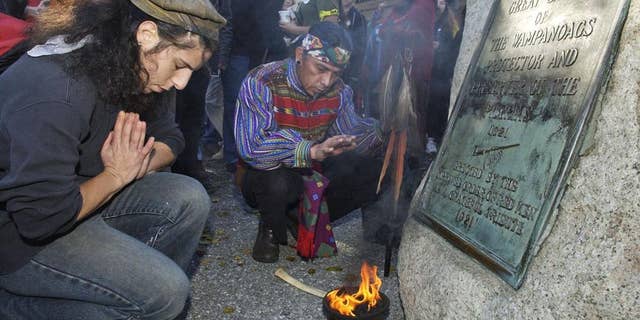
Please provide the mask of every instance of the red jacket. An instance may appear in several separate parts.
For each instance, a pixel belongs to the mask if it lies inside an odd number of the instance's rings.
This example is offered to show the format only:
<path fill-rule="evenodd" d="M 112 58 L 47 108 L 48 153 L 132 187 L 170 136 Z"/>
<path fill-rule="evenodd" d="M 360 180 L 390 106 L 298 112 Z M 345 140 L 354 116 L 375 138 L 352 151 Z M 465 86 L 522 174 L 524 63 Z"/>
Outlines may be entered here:
<path fill-rule="evenodd" d="M 414 72 L 422 71 L 425 80 L 430 80 L 433 61 L 433 42 L 435 15 L 435 5 L 433 0 L 415 0 L 406 16 L 406 18 L 412 22 L 411 24 L 418 27 L 421 34 L 425 42 L 416 48 L 415 57 L 417 60 L 415 66 L 418 70 Z M 419 73 L 415 75 L 419 77 Z"/>
<path fill-rule="evenodd" d="M 0 33 L 0 57 L 4 54 L 17 44 L 21 42 L 26 39 L 25 32 L 29 24 L 25 21 L 2 13 L 0 13 L 0 30 L 3 30 Z"/>
<path fill-rule="evenodd" d="M 395 11 L 391 12 L 390 15 L 381 18 L 380 22 L 384 25 L 381 31 L 381 37 L 386 39 L 386 44 L 383 49 L 383 59 L 385 66 L 390 61 L 397 51 L 399 47 L 405 47 L 411 49 L 414 61 L 412 75 L 416 81 L 430 80 L 433 60 L 433 40 L 435 17 L 435 8 L 434 1 L 430 0 L 415 0 L 411 6 L 406 12 L 401 14 Z"/>

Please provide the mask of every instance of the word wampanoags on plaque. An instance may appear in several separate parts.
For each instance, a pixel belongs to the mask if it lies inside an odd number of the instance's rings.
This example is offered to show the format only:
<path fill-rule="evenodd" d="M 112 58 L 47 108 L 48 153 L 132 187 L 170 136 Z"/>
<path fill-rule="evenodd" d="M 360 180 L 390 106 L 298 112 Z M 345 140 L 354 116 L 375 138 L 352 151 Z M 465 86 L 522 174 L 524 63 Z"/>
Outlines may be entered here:
<path fill-rule="evenodd" d="M 629 5 L 629 0 L 503 0 L 494 2 L 480 45 L 474 56 L 456 103 L 440 152 L 413 201 L 413 215 L 489 268 L 516 289 L 522 285 L 528 265 L 540 244 L 564 190 L 568 174 L 575 163 L 597 95 L 606 78 Z"/>

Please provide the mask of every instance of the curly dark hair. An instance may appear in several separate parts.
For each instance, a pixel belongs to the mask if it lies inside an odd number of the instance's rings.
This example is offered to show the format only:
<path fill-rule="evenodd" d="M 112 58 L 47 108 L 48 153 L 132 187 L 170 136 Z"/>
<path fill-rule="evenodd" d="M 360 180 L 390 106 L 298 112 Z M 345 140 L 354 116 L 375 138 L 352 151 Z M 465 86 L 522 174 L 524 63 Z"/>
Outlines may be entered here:
<path fill-rule="evenodd" d="M 37 22 L 29 33 L 33 44 L 40 44 L 57 35 L 65 35 L 65 43 L 75 43 L 87 36 L 94 38 L 81 48 L 59 58 L 65 69 L 74 77 L 87 76 L 95 85 L 100 97 L 110 104 L 132 112 L 143 112 L 150 109 L 161 98 L 157 93 L 144 94 L 143 91 L 148 75 L 139 58 L 140 49 L 135 36 L 138 25 L 142 22 L 148 20 L 156 23 L 161 41 L 154 49 L 143 53 L 147 55 L 156 53 L 172 45 L 182 49 L 192 48 L 197 45 L 187 39 L 188 31 L 181 27 L 160 21 L 146 14 L 126 0 L 59 0 L 40 15 Z M 200 45 L 206 48 L 213 48 L 213 44 L 204 37 L 199 36 Z"/>

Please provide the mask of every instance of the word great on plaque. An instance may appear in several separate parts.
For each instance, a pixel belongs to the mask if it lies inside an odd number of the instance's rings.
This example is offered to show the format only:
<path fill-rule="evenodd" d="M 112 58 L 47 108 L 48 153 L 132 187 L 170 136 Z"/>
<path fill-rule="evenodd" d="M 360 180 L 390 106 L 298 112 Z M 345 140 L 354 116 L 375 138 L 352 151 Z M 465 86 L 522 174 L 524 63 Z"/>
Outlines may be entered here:
<path fill-rule="evenodd" d="M 516 289 L 521 286 L 529 263 L 542 242 L 545 230 L 563 193 L 568 174 L 576 160 L 577 151 L 581 145 L 596 98 L 610 67 L 610 61 L 629 7 L 629 0 L 503 0 L 494 2 L 480 45 L 474 56 L 460 92 L 441 149 L 413 203 L 414 216 L 489 268 Z"/>

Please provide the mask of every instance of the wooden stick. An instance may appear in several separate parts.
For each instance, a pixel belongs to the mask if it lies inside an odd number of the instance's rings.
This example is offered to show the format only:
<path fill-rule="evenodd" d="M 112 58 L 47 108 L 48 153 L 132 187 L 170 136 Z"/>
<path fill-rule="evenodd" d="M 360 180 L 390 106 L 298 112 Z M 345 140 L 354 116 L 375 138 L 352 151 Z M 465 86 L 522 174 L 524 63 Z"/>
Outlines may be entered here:
<path fill-rule="evenodd" d="M 314 287 L 309 286 L 296 279 L 292 277 L 282 268 L 278 268 L 275 272 L 275 275 L 286 282 L 295 287 L 305 292 L 321 298 L 325 298 L 326 292 L 323 291 Z"/>

